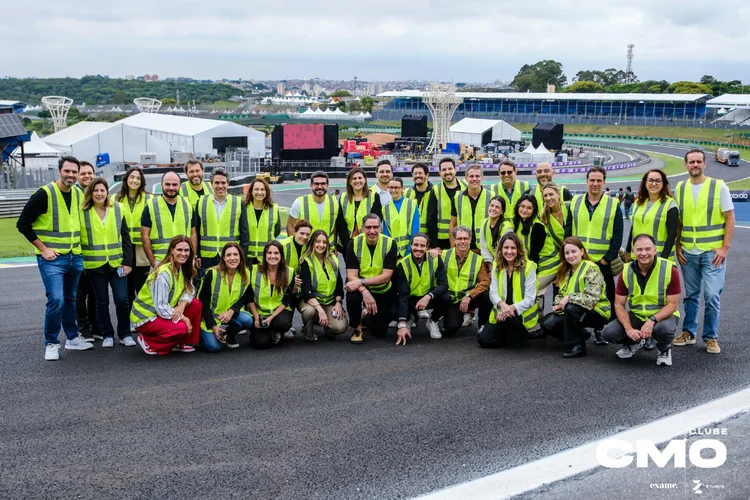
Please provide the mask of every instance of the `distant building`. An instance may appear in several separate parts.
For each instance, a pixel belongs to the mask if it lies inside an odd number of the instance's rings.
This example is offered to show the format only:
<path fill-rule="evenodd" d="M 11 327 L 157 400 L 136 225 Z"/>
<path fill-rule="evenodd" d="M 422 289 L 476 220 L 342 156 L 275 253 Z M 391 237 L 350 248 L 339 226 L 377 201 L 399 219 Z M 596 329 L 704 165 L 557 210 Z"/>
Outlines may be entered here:
<path fill-rule="evenodd" d="M 126 75 L 125 78 L 125 80 L 135 80 L 135 76 L 133 75 Z"/>
<path fill-rule="evenodd" d="M 368 84 L 367 90 L 367 94 L 371 96 L 374 96 L 379 94 L 383 92 L 383 86 L 382 82 L 372 82 Z"/>
<path fill-rule="evenodd" d="M 285 95 L 286 90 L 285 85 L 283 82 L 279 82 L 276 87 L 276 92 L 277 94 L 282 96 Z"/>

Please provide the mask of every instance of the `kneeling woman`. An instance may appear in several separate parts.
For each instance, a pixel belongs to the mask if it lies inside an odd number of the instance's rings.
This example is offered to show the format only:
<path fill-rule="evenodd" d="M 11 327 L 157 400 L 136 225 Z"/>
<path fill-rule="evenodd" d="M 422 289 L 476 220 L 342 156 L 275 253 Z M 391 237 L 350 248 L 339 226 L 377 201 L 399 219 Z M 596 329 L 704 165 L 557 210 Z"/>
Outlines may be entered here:
<path fill-rule="evenodd" d="M 195 352 L 194 346 L 200 338 L 200 326 L 202 307 L 200 301 L 194 298 L 195 290 L 192 283 L 194 276 L 194 250 L 188 237 L 176 236 L 170 241 L 165 257 L 150 274 L 132 306 L 130 317 L 131 327 L 139 333 L 138 342 L 142 349 L 149 355 L 166 355 L 173 351 L 186 352 Z"/>
<path fill-rule="evenodd" d="M 584 330 L 589 327 L 599 331 L 605 324 L 610 315 L 611 305 L 606 297 L 604 279 L 596 264 L 591 261 L 580 239 L 573 237 L 569 237 L 564 240 L 562 249 L 564 258 L 558 271 L 555 283 L 559 288 L 551 313 L 543 318 L 542 327 L 546 334 L 559 338 L 568 345 L 568 349 L 562 356 L 568 358 L 586 355 L 586 341 L 591 334 Z"/>
<path fill-rule="evenodd" d="M 264 245 L 262 262 L 253 266 L 250 273 L 250 278 L 253 294 L 248 307 L 254 318 L 253 329 L 250 333 L 250 345 L 261 350 L 281 342 L 283 334 L 291 328 L 293 313 L 290 306 L 298 291 L 293 275 L 284 258 L 283 247 L 276 239 Z"/>
<path fill-rule="evenodd" d="M 481 347 L 523 347 L 528 339 L 530 330 L 538 329 L 538 309 L 536 299 L 537 290 L 536 265 L 526 257 L 525 249 L 516 233 L 511 232 L 502 236 L 498 246 L 489 294 L 493 307 L 489 322 L 478 336 L 478 341 Z"/>
<path fill-rule="evenodd" d="M 345 333 L 348 327 L 348 321 L 342 307 L 342 301 L 344 296 L 343 283 L 336 260 L 329 254 L 329 239 L 324 230 L 316 230 L 311 236 L 311 241 L 304 253 L 298 269 L 298 273 L 302 282 L 302 300 L 299 306 L 299 310 L 302 316 L 305 339 L 309 341 L 318 340 L 313 327 L 316 323 L 324 327 L 326 337 L 333 338 L 338 335 Z"/>
<path fill-rule="evenodd" d="M 201 340 L 206 352 L 219 352 L 223 343 L 229 348 L 238 348 L 237 333 L 243 330 L 249 330 L 253 323 L 253 319 L 249 312 L 240 310 L 250 302 L 252 291 L 250 284 L 250 274 L 245 264 L 245 260 L 241 246 L 231 241 L 224 246 L 219 264 L 215 267 L 208 269 L 202 281 L 199 297 L 202 304 Z"/>

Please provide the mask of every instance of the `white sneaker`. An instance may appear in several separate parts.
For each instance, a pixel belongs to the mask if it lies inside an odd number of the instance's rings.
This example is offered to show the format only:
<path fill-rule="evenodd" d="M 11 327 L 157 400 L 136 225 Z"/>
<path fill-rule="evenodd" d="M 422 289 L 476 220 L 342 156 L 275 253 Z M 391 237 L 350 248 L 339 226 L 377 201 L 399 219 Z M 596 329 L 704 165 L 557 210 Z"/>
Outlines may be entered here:
<path fill-rule="evenodd" d="M 284 333 L 284 339 L 287 340 L 294 340 L 295 338 L 295 332 L 294 332 L 291 330 L 290 330 Z"/>
<path fill-rule="evenodd" d="M 430 314 L 428 310 L 422 310 L 418 312 L 418 319 L 424 319 L 426 320 L 430 318 Z"/>
<path fill-rule="evenodd" d="M 462 327 L 466 327 L 471 325 L 474 321 L 474 317 L 472 314 L 466 313 L 465 312 Z"/>
<path fill-rule="evenodd" d="M 85 336 L 81 335 L 82 340 L 86 342 L 93 343 L 97 340 L 95 338 L 93 335 Z"/>
<path fill-rule="evenodd" d="M 430 333 L 430 337 L 433 339 L 441 339 L 442 337 L 438 324 L 430 319 L 425 323 Z"/>
<path fill-rule="evenodd" d="M 131 347 L 136 346 L 136 343 L 132 336 L 126 336 L 125 338 L 120 340 L 120 344 L 125 346 L 127 347 Z"/>
<path fill-rule="evenodd" d="M 85 341 L 80 336 L 73 339 L 68 339 L 65 344 L 64 348 L 67 350 L 88 350 L 94 348 L 93 344 Z"/>
<path fill-rule="evenodd" d="M 106 337 L 108 338 L 104 338 L 102 342 L 102 347 L 105 348 L 113 348 L 114 346 L 114 339 L 111 337 Z"/>
<path fill-rule="evenodd" d="M 395 321 L 391 321 L 388 326 L 390 328 L 396 328 L 398 323 L 394 320 Z"/>
<path fill-rule="evenodd" d="M 619 350 L 615 354 L 618 358 L 623 359 L 628 359 L 632 357 L 634 353 L 638 350 L 643 346 L 645 341 L 641 340 L 638 344 L 630 345 L 625 345 Z"/>
<path fill-rule="evenodd" d="M 59 360 L 59 352 L 60 344 L 47 344 L 45 351 L 45 360 Z"/>
<path fill-rule="evenodd" d="M 664 351 L 659 353 L 656 360 L 656 365 L 658 366 L 663 365 L 668 366 L 672 366 L 671 346 Z"/>

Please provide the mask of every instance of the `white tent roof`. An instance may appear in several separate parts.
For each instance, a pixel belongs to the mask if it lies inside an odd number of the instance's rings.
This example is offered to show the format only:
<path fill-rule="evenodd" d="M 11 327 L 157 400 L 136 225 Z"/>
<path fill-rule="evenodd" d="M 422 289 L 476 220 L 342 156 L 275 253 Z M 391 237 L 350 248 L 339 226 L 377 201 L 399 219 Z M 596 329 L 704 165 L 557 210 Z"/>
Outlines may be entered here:
<path fill-rule="evenodd" d="M 529 143 L 528 147 L 522 152 L 525 153 L 531 153 L 531 154 L 539 152 L 538 151 L 538 149 L 534 147 L 532 143 Z M 539 145 L 543 147 L 543 144 Z"/>
<path fill-rule="evenodd" d="M 31 140 L 24 143 L 23 152 L 25 156 L 60 156 L 61 152 L 53 148 L 46 143 L 38 136 L 37 132 L 33 131 L 31 136 Z M 19 147 L 14 151 L 13 156 L 21 156 L 21 148 Z"/>
<path fill-rule="evenodd" d="M 133 127 L 183 136 L 213 135 L 219 128 L 222 136 L 249 136 L 253 135 L 264 136 L 262 132 L 232 122 L 208 119 L 151 113 L 139 113 L 116 122 Z"/>
<path fill-rule="evenodd" d="M 342 112 L 340 108 L 336 108 L 333 112 L 333 114 L 342 115 L 346 115 L 347 113 Z"/>
<path fill-rule="evenodd" d="M 300 114 L 305 115 L 310 115 L 315 114 L 313 110 L 312 109 L 308 107 L 305 111 Z"/>
<path fill-rule="evenodd" d="M 450 127 L 450 132 L 471 133 L 482 133 L 492 128 L 502 121 L 499 120 L 477 119 L 471 118 L 465 118 Z"/>
<path fill-rule="evenodd" d="M 550 152 L 545 146 L 543 143 L 539 143 L 541 144 L 536 148 L 535 152 L 539 154 L 541 154 L 550 153 Z"/>
<path fill-rule="evenodd" d="M 48 136 L 43 139 L 46 144 L 65 147 L 69 147 L 85 138 L 90 137 L 110 128 L 115 125 L 111 123 L 101 122 L 89 122 L 83 121 Z"/>

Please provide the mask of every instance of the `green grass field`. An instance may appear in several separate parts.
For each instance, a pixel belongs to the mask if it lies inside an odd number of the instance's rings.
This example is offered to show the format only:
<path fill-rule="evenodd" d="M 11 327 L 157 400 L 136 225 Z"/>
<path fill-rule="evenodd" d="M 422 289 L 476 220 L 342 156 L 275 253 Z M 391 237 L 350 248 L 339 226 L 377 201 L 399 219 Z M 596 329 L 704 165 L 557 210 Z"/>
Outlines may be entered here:
<path fill-rule="evenodd" d="M 647 154 L 652 157 L 662 160 L 666 164 L 663 169 L 665 173 L 669 176 L 681 174 L 685 173 L 685 167 L 683 159 L 663 154 L 648 151 Z"/>
<path fill-rule="evenodd" d="M 729 189 L 734 190 L 750 190 L 750 177 L 749 179 L 745 179 L 728 183 L 727 186 L 728 184 Z"/>
<path fill-rule="evenodd" d="M 16 226 L 17 218 L 8 218 L 6 219 L 0 219 L 0 233 L 3 237 L 0 241 L 0 258 L 16 257 L 23 256 L 34 256 L 34 251 L 33 247 L 22 234 L 17 231 Z"/>

